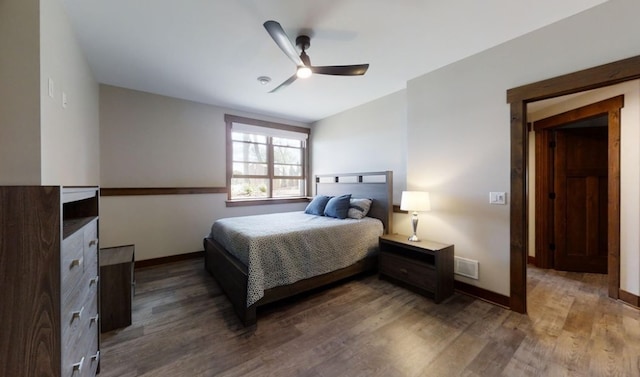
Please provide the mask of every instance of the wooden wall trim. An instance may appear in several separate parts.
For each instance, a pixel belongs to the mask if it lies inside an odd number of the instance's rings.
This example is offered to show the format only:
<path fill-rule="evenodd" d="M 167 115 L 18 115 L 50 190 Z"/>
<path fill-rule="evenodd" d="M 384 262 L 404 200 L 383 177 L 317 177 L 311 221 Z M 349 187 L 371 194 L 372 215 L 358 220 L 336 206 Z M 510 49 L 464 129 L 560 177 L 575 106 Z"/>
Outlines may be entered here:
<path fill-rule="evenodd" d="M 530 102 L 541 100 L 603 87 L 620 83 L 640 78 L 640 55 L 637 56 L 602 65 L 563 75 L 514 88 L 507 90 L 507 103 L 513 103 L 521 101 Z"/>
<path fill-rule="evenodd" d="M 454 287 L 457 292 L 471 296 L 505 308 L 510 308 L 510 298 L 506 296 L 469 284 L 455 280 L 454 283 Z"/>
<path fill-rule="evenodd" d="M 511 178 L 510 233 L 510 309 L 520 313 L 526 313 L 527 307 L 526 273 L 528 252 L 528 245 L 527 188 L 526 184 L 528 147 L 526 112 L 526 104 L 522 102 L 511 103 L 511 142 L 510 153 L 511 165 L 510 172 Z"/>
<path fill-rule="evenodd" d="M 174 255 L 162 257 L 143 260 L 135 261 L 135 270 L 142 268 L 176 262 L 180 261 L 193 259 L 200 258 L 204 258 L 204 251 L 198 251 L 189 253 Z"/>
<path fill-rule="evenodd" d="M 100 188 L 100 196 L 130 196 L 153 195 L 179 195 L 202 194 L 210 194 L 227 193 L 227 187 L 163 187 L 141 188 L 135 187 L 137 188 Z"/>
<path fill-rule="evenodd" d="M 527 259 L 527 263 L 531 265 L 536 266 L 536 258 L 535 256 L 531 256 L 529 255 Z"/>
<path fill-rule="evenodd" d="M 396 213 L 409 214 L 409 211 L 402 210 L 400 209 L 400 205 L 394 204 L 393 207 L 393 212 Z"/>
<path fill-rule="evenodd" d="M 640 309 L 640 297 L 636 295 L 621 289 L 619 291 L 619 299 L 627 304 L 628 304 L 636 308 Z"/>

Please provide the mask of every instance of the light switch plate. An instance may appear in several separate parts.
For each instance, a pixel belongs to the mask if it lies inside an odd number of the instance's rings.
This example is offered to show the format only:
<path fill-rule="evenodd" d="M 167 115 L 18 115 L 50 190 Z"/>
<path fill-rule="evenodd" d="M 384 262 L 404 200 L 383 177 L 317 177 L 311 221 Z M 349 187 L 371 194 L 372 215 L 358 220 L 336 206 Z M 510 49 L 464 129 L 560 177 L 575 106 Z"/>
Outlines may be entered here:
<path fill-rule="evenodd" d="M 502 205 L 506 204 L 506 192 L 490 192 L 490 204 Z"/>
<path fill-rule="evenodd" d="M 54 83 L 52 78 L 49 78 L 48 81 L 48 94 L 52 99 L 54 96 Z"/>

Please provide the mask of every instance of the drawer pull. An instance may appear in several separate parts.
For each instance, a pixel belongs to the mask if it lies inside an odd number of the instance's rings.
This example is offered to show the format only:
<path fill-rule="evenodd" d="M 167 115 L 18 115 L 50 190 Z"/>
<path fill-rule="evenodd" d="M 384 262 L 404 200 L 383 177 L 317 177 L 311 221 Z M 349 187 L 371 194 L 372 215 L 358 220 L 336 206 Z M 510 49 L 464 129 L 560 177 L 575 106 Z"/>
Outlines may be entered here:
<path fill-rule="evenodd" d="M 94 239 L 89 242 L 89 247 L 93 246 L 98 244 L 98 239 Z"/>
<path fill-rule="evenodd" d="M 72 366 L 73 370 L 73 373 L 77 372 L 79 373 L 81 372 L 84 361 L 85 358 L 83 356 L 78 363 L 74 363 Z"/>
<path fill-rule="evenodd" d="M 404 275 L 408 274 L 408 270 L 404 268 L 402 268 L 399 270 L 402 274 L 406 274 Z"/>
<path fill-rule="evenodd" d="M 76 266 L 81 266 L 83 262 L 83 258 L 80 258 L 76 259 L 72 259 L 70 267 L 72 268 Z"/>
<path fill-rule="evenodd" d="M 92 355 L 91 358 L 92 361 L 98 361 L 100 357 L 100 352 L 99 350 L 95 353 L 97 354 Z"/>
<path fill-rule="evenodd" d="M 84 310 L 84 306 L 78 311 L 74 311 L 70 314 L 72 314 L 72 321 L 76 319 L 81 319 L 82 315 L 82 313 Z"/>
<path fill-rule="evenodd" d="M 95 277 L 90 279 L 89 285 L 97 284 L 99 280 L 99 276 L 95 276 Z"/>
<path fill-rule="evenodd" d="M 90 318 L 90 322 L 93 323 L 93 322 L 97 323 L 99 318 L 99 314 L 96 314 L 96 315 Z"/>

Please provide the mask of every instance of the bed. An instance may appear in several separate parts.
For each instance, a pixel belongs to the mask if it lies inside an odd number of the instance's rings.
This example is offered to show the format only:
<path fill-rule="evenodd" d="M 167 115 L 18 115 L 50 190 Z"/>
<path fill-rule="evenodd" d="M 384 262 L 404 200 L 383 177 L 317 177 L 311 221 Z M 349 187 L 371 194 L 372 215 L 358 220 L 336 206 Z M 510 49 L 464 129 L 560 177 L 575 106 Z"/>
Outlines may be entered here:
<path fill-rule="evenodd" d="M 361 220 L 339 220 L 318 216 L 306 215 L 300 212 L 221 219 L 215 222 L 209 235 L 204 239 L 205 259 L 205 268 L 216 280 L 231 302 L 234 310 L 245 327 L 256 324 L 256 311 L 258 307 L 365 272 L 377 269 L 377 235 L 391 232 L 392 198 L 392 171 L 327 175 L 315 176 L 315 195 L 336 196 L 350 193 L 352 198 L 368 198 L 373 201 L 366 217 Z M 314 233 L 325 239 L 330 238 L 333 244 L 324 245 L 322 251 L 315 240 L 311 238 Z M 255 263 L 259 255 L 279 255 L 268 259 L 263 263 Z M 350 249 L 353 245 L 356 256 L 342 251 Z M 327 247 L 335 249 L 336 254 L 330 255 Z M 260 229 L 259 224 L 270 224 Z M 283 265 L 288 272 L 283 275 Z M 291 255 L 286 254 L 284 249 L 289 250 Z M 306 256 L 301 260 L 300 253 Z M 330 259 L 333 263 L 324 263 Z M 287 229 L 281 232 L 279 228 Z"/>

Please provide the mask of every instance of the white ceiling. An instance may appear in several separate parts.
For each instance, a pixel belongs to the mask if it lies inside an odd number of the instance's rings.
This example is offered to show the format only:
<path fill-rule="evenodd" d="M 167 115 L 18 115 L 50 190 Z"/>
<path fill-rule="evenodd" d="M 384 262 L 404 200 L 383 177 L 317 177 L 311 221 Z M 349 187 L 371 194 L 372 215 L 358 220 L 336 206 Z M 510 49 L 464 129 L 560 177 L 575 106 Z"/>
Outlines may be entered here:
<path fill-rule="evenodd" d="M 408 80 L 582 11 L 605 1 L 599 0 L 316 0 L 63 0 L 71 21 L 97 82 L 304 122 L 315 121 L 405 88 Z M 307 50 L 313 65 L 340 65 L 370 63 L 366 76 L 350 77 L 315 75 L 305 80 L 298 80 L 288 87 L 275 93 L 267 92 L 295 73 L 295 66 L 274 43 L 261 24 L 270 19 L 278 21 L 293 41 L 298 34 L 311 35 L 311 47 Z M 263 86 L 256 80 L 263 75 L 273 78 L 270 84 Z"/>

